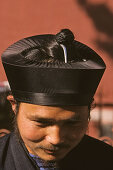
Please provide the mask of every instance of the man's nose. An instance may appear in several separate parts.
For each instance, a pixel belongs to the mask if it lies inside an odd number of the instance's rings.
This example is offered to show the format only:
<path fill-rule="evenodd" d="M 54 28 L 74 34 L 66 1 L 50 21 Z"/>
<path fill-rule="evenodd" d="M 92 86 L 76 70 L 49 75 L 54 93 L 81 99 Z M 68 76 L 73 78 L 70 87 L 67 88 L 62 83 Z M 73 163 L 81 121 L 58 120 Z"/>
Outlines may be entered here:
<path fill-rule="evenodd" d="M 60 144 L 64 142 L 63 140 L 64 136 L 62 127 L 58 126 L 59 125 L 55 125 L 50 127 L 49 128 L 47 132 L 46 139 L 46 140 L 50 143 L 54 145 L 56 145 Z"/>

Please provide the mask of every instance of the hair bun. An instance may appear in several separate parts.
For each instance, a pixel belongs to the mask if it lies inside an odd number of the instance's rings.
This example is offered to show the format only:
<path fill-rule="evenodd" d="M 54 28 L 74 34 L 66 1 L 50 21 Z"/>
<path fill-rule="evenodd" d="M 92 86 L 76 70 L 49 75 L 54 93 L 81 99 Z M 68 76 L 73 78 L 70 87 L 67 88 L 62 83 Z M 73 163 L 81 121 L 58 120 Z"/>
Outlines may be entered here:
<path fill-rule="evenodd" d="M 70 43 L 72 43 L 74 41 L 74 37 L 75 38 L 73 33 L 71 33 L 73 32 L 68 29 L 63 29 L 58 33 L 56 35 L 56 41 L 60 44 L 65 44 L 63 45 Z"/>

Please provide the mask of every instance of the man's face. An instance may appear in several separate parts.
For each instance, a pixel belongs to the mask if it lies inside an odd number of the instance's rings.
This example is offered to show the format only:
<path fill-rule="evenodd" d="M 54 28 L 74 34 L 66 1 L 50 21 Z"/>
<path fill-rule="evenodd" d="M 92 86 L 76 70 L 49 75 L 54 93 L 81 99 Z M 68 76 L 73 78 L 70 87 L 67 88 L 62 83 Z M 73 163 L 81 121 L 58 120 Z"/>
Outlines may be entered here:
<path fill-rule="evenodd" d="M 61 107 L 43 106 L 24 103 L 20 103 L 19 111 L 17 117 L 17 123 L 19 132 L 23 140 L 28 151 L 34 155 L 38 155 L 41 158 L 47 161 L 59 160 L 61 159 L 78 144 L 84 135 L 87 129 L 88 123 L 88 121 L 89 111 L 87 106 L 69 106 Z"/>

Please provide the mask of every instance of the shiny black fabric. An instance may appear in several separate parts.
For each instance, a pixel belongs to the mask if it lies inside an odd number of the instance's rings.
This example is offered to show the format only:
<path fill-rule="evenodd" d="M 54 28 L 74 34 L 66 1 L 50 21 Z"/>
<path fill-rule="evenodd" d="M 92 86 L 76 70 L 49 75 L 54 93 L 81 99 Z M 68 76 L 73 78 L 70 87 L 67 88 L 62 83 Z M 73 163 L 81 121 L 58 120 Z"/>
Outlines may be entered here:
<path fill-rule="evenodd" d="M 9 79 L 12 92 L 15 97 L 16 100 L 21 102 L 25 102 L 42 105 L 88 105 L 91 101 L 101 78 L 103 73 L 103 70 L 96 70 L 92 68 L 91 70 L 87 69 L 80 69 L 82 70 L 76 69 L 62 69 L 50 68 L 24 67 L 9 65 L 8 66 L 4 64 L 4 67 L 6 71 L 8 79 Z"/>
<path fill-rule="evenodd" d="M 2 55 L 2 60 L 7 77 L 13 94 L 16 100 L 22 102 L 43 105 L 86 105 L 90 104 L 100 81 L 105 69 L 105 64 L 101 58 L 101 57 L 88 47 L 80 42 L 75 41 L 75 47 L 85 60 L 78 61 L 70 63 L 40 63 L 28 65 L 21 61 L 25 60 L 23 56 L 24 51 L 32 48 L 36 48 L 38 46 L 37 39 L 41 36 L 36 36 L 34 37 L 30 37 L 19 41 L 14 44 L 7 49 Z"/>
<path fill-rule="evenodd" d="M 59 162 L 60 169 L 63 170 L 109 170 L 113 170 L 113 147 L 102 142 L 89 136 L 85 135 L 81 141 L 76 148 L 75 148 L 63 159 Z M 39 170 L 36 163 L 35 162 L 29 155 L 29 154 L 24 145 L 21 141 L 21 143 L 19 142 L 14 134 L 10 134 L 3 137 L 0 140 L 0 170 Z"/>

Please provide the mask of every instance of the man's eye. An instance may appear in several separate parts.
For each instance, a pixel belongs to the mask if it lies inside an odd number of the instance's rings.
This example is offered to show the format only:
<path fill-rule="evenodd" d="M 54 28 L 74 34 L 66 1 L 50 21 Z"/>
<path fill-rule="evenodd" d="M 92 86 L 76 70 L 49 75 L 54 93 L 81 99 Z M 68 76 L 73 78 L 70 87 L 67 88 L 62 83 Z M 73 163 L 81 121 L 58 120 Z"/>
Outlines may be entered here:
<path fill-rule="evenodd" d="M 50 126 L 46 123 L 37 123 L 37 126 L 41 127 L 45 127 Z"/>
<path fill-rule="evenodd" d="M 69 125 L 72 126 L 80 126 L 81 123 L 78 121 L 70 121 L 66 123 Z"/>
<path fill-rule="evenodd" d="M 35 121 L 37 126 L 42 127 L 50 126 L 52 124 L 49 122 L 37 121 Z"/>

